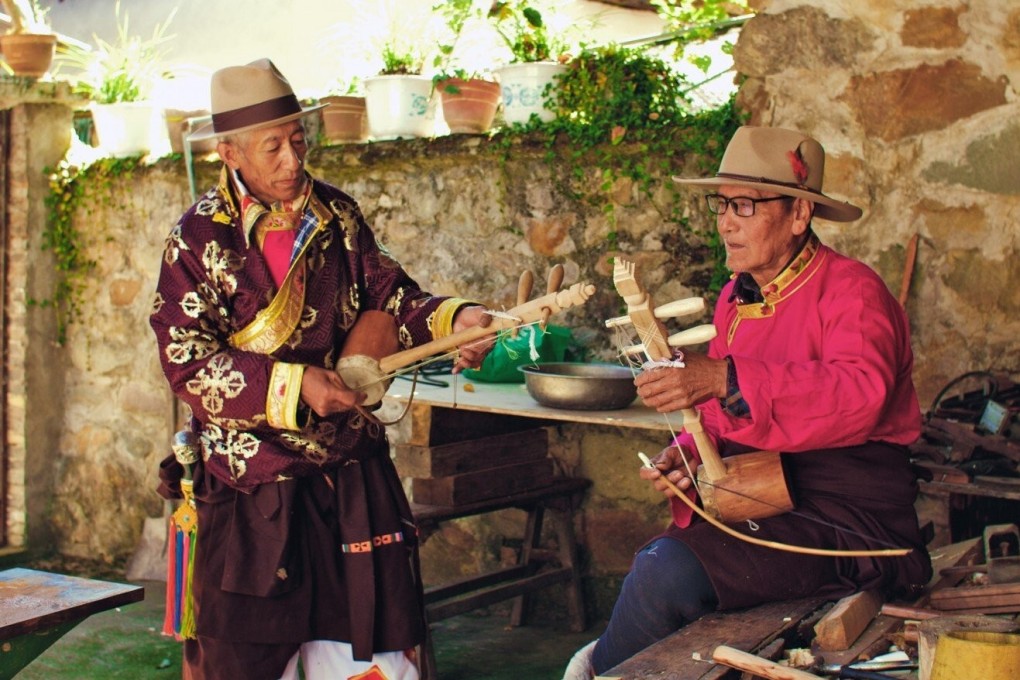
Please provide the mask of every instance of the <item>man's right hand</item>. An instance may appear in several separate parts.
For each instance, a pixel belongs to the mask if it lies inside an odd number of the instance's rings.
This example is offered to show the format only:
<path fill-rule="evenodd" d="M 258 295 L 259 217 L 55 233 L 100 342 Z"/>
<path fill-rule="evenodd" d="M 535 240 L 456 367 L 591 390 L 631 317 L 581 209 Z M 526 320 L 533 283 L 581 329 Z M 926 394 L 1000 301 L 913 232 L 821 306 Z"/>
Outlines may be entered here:
<path fill-rule="evenodd" d="M 336 413 L 349 410 L 365 401 L 365 393 L 352 390 L 347 386 L 335 371 L 313 366 L 307 366 L 304 371 L 301 387 L 301 400 L 314 411 L 318 416 L 323 417 Z"/>
<path fill-rule="evenodd" d="M 684 458 L 690 459 L 680 447 L 672 446 L 664 449 L 651 461 L 655 467 L 655 470 L 642 465 L 639 473 L 642 478 L 651 481 L 656 490 L 662 493 L 668 498 L 675 497 L 675 493 L 665 481 L 667 479 L 680 489 L 685 491 L 690 488 L 692 483 L 688 473 L 688 469 L 684 462 Z M 694 463 L 692 462 L 692 472 Z"/>

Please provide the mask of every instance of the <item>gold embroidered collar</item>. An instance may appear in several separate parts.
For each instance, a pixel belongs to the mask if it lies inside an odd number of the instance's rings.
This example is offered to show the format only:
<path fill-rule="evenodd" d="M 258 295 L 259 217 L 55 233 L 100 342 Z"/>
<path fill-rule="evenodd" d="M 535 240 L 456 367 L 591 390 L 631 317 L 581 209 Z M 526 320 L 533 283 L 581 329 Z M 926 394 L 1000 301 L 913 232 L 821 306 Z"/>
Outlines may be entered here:
<path fill-rule="evenodd" d="M 736 305 L 737 313 L 728 332 L 728 340 L 732 339 L 737 326 L 742 319 L 757 319 L 771 317 L 776 313 L 776 306 L 793 295 L 813 277 L 824 257 L 818 257 L 821 245 L 817 236 L 812 234 L 799 253 L 782 272 L 771 281 L 761 288 L 762 301 Z"/>

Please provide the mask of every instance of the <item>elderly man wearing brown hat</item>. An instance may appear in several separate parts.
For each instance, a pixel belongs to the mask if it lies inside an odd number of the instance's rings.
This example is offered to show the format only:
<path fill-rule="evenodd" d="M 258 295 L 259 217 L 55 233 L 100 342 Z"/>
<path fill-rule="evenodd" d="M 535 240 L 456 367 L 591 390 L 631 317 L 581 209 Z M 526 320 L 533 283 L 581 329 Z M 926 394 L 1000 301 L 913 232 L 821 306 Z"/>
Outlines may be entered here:
<path fill-rule="evenodd" d="M 709 440 L 723 457 L 759 450 L 779 452 L 778 485 L 787 484 L 792 509 L 749 521 L 730 520 L 727 527 L 774 546 L 737 539 L 698 515 L 675 494 L 698 495 L 699 449 L 686 431 L 639 473 L 670 499 L 673 520 L 668 530 L 638 551 L 603 636 L 578 652 L 568 667 L 566 678 L 586 678 L 605 671 L 708 612 L 817 595 L 840 597 L 860 590 L 907 591 L 925 585 L 932 572 L 914 508 L 916 481 L 906 447 L 920 435 L 920 413 L 913 383 L 909 327 L 903 311 L 874 270 L 823 245 L 811 227 L 814 217 L 846 223 L 862 217 L 861 209 L 823 194 L 824 152 L 818 141 L 793 130 L 743 126 L 733 135 L 715 178 L 674 180 L 707 189 L 706 207 L 715 217 L 733 279 L 722 290 L 713 318 L 717 333 L 706 354 L 686 350 L 672 366 L 649 368 L 635 379 L 642 401 L 664 414 L 696 407 Z"/>
<path fill-rule="evenodd" d="M 308 175 L 303 166 L 308 147 L 302 117 L 315 109 L 301 107 L 289 83 L 269 60 L 216 71 L 211 80 L 212 122 L 192 137 L 216 137 L 224 165 L 218 182 L 184 214 L 168 236 L 151 320 L 164 372 L 173 391 L 192 410 L 188 430 L 201 449 L 192 473 L 198 524 L 187 591 L 180 596 L 195 617 L 175 622 L 174 632 L 184 639 L 185 677 L 196 679 L 295 679 L 300 658 L 305 678 L 418 678 L 412 650 L 423 641 L 425 629 L 413 518 L 390 456 L 383 425 L 361 406 L 365 394 L 348 388 L 333 367 L 356 339 L 376 358 L 489 321 L 483 306 L 425 293 L 377 242 L 353 197 Z M 183 467 L 170 458 L 161 465 L 161 494 L 179 498 Z M 462 346 L 455 369 L 480 365 L 486 349 Z"/>

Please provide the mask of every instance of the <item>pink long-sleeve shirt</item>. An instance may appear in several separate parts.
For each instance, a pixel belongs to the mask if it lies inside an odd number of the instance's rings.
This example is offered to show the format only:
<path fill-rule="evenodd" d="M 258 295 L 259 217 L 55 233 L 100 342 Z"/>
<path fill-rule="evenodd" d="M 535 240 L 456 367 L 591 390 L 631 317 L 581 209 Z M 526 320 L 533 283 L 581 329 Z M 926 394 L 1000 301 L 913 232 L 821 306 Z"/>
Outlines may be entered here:
<path fill-rule="evenodd" d="M 774 450 L 786 453 L 857 445 L 874 440 L 906 445 L 916 440 L 920 432 L 920 411 L 911 375 L 913 362 L 907 318 L 881 278 L 869 267 L 821 244 L 812 257 L 808 248 L 781 275 L 761 289 L 767 303 L 740 304 L 730 300 L 734 282 L 723 288 L 713 319 L 719 335 L 710 343 L 708 355 L 715 358 L 732 357 L 740 390 L 751 412 L 747 418 L 728 414 L 715 399 L 698 406 L 707 433 L 716 441 L 721 454 L 751 450 Z M 672 504 L 674 521 L 681 527 L 689 525 L 691 510 L 675 499 Z M 691 436 L 684 432 L 676 441 L 688 451 L 695 450 Z"/>

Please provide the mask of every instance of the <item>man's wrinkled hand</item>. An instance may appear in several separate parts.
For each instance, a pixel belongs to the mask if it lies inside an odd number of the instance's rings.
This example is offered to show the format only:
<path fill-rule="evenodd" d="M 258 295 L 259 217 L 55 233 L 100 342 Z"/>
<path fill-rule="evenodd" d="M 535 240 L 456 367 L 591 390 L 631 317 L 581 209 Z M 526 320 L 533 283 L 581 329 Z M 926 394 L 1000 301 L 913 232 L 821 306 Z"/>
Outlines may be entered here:
<path fill-rule="evenodd" d="M 646 405 L 663 414 L 691 408 L 714 397 L 723 399 L 726 395 L 727 361 L 710 358 L 703 354 L 684 350 L 684 367 L 657 368 L 644 371 L 635 379 L 638 395 Z"/>
<path fill-rule="evenodd" d="M 688 474 L 687 466 L 684 462 L 685 457 L 689 460 L 681 447 L 672 446 L 664 449 L 651 461 L 655 469 L 643 465 L 639 471 L 640 476 L 644 479 L 652 482 L 655 489 L 669 498 L 676 496 L 672 488 L 666 483 L 667 479 L 684 492 L 691 487 L 692 482 Z"/>
<path fill-rule="evenodd" d="M 458 373 L 466 368 L 479 368 L 494 344 L 494 336 L 488 336 L 465 343 L 458 347 L 458 355 L 453 368 L 453 373 Z M 493 318 L 485 307 L 478 305 L 470 305 L 460 309 L 454 318 L 452 329 L 454 333 L 473 327 L 487 328 L 492 322 Z"/>
<path fill-rule="evenodd" d="M 347 386 L 335 371 L 313 366 L 307 366 L 304 371 L 301 387 L 301 400 L 320 417 L 325 417 L 332 414 L 349 410 L 362 403 L 365 399 L 366 393 L 352 390 Z"/>

